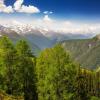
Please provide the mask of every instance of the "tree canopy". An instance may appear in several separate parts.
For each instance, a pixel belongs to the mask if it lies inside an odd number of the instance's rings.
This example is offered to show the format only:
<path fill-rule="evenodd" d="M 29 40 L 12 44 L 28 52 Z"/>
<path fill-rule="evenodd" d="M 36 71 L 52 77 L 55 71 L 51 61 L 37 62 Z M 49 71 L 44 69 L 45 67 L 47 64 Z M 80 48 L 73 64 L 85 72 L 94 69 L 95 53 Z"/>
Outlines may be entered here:
<path fill-rule="evenodd" d="M 97 68 L 99 69 L 93 70 L 83 68 L 82 69 L 78 63 L 72 60 L 69 52 L 64 50 L 64 48 L 60 45 L 55 45 L 54 47 L 45 49 L 36 58 L 34 55 L 27 41 L 23 40 L 18 41 L 15 45 L 8 37 L 4 36 L 0 38 L 0 90 L 11 96 L 18 96 L 17 100 L 21 100 L 18 98 L 21 97 L 25 100 L 99 100 L 100 98 L 100 67 Z M 0 93 L 0 99 L 4 97 L 1 96 L 1 92 Z M 16 99 L 12 99 L 10 100 L 14 100 Z M 5 97 L 4 100 L 6 100 Z"/>

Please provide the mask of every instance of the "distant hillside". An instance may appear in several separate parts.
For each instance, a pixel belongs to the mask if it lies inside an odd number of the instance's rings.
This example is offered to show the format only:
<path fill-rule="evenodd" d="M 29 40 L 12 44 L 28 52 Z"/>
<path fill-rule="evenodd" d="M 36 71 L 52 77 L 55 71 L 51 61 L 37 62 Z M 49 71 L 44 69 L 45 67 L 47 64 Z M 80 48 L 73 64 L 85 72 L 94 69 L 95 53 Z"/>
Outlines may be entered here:
<path fill-rule="evenodd" d="M 86 67 L 89 68 L 94 69 L 98 66 L 100 66 L 100 35 L 97 35 L 97 36 L 91 39 L 84 39 L 72 40 L 68 40 L 61 42 L 61 44 L 67 51 L 68 49 L 70 53 L 71 51 L 71 54 L 72 58 L 79 62 L 80 63 L 82 67 Z"/>

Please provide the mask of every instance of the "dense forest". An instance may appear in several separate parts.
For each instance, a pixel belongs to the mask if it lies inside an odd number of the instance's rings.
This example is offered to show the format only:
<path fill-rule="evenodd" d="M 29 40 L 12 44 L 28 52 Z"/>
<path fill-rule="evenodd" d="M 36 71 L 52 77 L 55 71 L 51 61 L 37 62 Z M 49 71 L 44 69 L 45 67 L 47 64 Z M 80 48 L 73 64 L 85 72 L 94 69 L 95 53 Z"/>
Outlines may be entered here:
<path fill-rule="evenodd" d="M 90 70 L 85 68 L 82 68 L 81 65 L 71 59 L 70 54 L 64 50 L 62 46 L 58 45 L 55 46 L 51 48 L 48 48 L 44 50 L 36 57 L 32 51 L 31 50 L 28 44 L 25 40 L 21 40 L 15 44 L 8 38 L 8 37 L 4 36 L 0 38 L 0 100 L 100 100 L 100 67 L 94 70 Z M 8 97 L 11 96 L 11 98 Z"/>

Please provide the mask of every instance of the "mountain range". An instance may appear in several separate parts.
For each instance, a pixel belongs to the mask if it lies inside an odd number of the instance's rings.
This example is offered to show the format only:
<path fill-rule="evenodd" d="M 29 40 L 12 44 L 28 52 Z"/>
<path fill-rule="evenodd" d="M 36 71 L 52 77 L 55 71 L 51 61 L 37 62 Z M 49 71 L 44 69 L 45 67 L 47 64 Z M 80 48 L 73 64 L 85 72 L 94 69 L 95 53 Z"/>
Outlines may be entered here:
<path fill-rule="evenodd" d="M 51 30 L 46 29 L 46 28 L 41 26 L 35 27 L 29 24 L 24 24 L 14 21 L 14 22 L 10 24 L 0 25 L 0 35 L 3 36 L 1 35 L 6 35 L 10 38 L 15 42 L 21 39 L 23 39 L 27 40 L 34 51 L 36 52 L 46 48 L 51 47 L 55 44 L 59 42 L 64 40 L 75 39 L 82 39 L 90 37 L 87 35 L 78 34 L 66 33 L 66 34 L 59 32 Z M 35 49 L 35 50 L 33 49 L 34 47 Z"/>
<path fill-rule="evenodd" d="M 76 34 L 68 33 L 64 34 L 59 32 L 55 32 L 51 30 L 49 31 L 46 29 L 42 27 L 34 27 L 31 25 L 15 23 L 14 23 L 10 25 L 0 25 L 0 37 L 4 35 L 8 36 L 15 44 L 18 40 L 22 39 L 27 40 L 35 55 L 38 55 L 40 51 L 46 48 L 52 47 L 53 46 L 58 43 L 60 43 L 65 49 L 69 51 L 73 59 L 74 59 L 80 63 L 82 65 L 80 66 L 91 68 L 91 69 L 95 68 L 100 65 L 100 52 L 99 54 L 100 48 L 100 35 L 97 36 L 93 38 L 91 38 L 92 36 L 81 34 Z"/>

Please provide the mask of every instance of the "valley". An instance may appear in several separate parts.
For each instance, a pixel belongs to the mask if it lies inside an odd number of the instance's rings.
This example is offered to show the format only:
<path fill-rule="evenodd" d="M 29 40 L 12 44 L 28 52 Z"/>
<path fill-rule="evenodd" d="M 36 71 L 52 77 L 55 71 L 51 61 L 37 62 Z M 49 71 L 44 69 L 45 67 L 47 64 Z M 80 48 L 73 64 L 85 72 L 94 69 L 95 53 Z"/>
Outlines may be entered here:
<path fill-rule="evenodd" d="M 75 34 L 68 34 L 68 32 L 65 36 L 65 34 L 58 33 L 51 31 L 49 31 L 49 32 L 41 28 L 34 28 L 31 26 L 24 25 L 20 25 L 17 23 L 18 24 L 13 24 L 15 25 L 10 27 L 6 26 L 6 27 L 1 25 L 0 28 L 0 36 L 2 36 L 4 35 L 9 37 L 15 43 L 21 39 L 26 40 L 32 49 L 33 53 L 37 56 L 43 49 L 53 47 L 55 45 L 60 43 L 64 48 L 70 52 L 71 52 L 72 59 L 74 59 L 81 64 L 82 67 L 86 67 L 87 68 L 93 69 L 97 68 L 100 64 L 100 58 L 99 54 L 100 46 L 100 42 L 99 35 L 95 37 L 87 35 Z"/>

